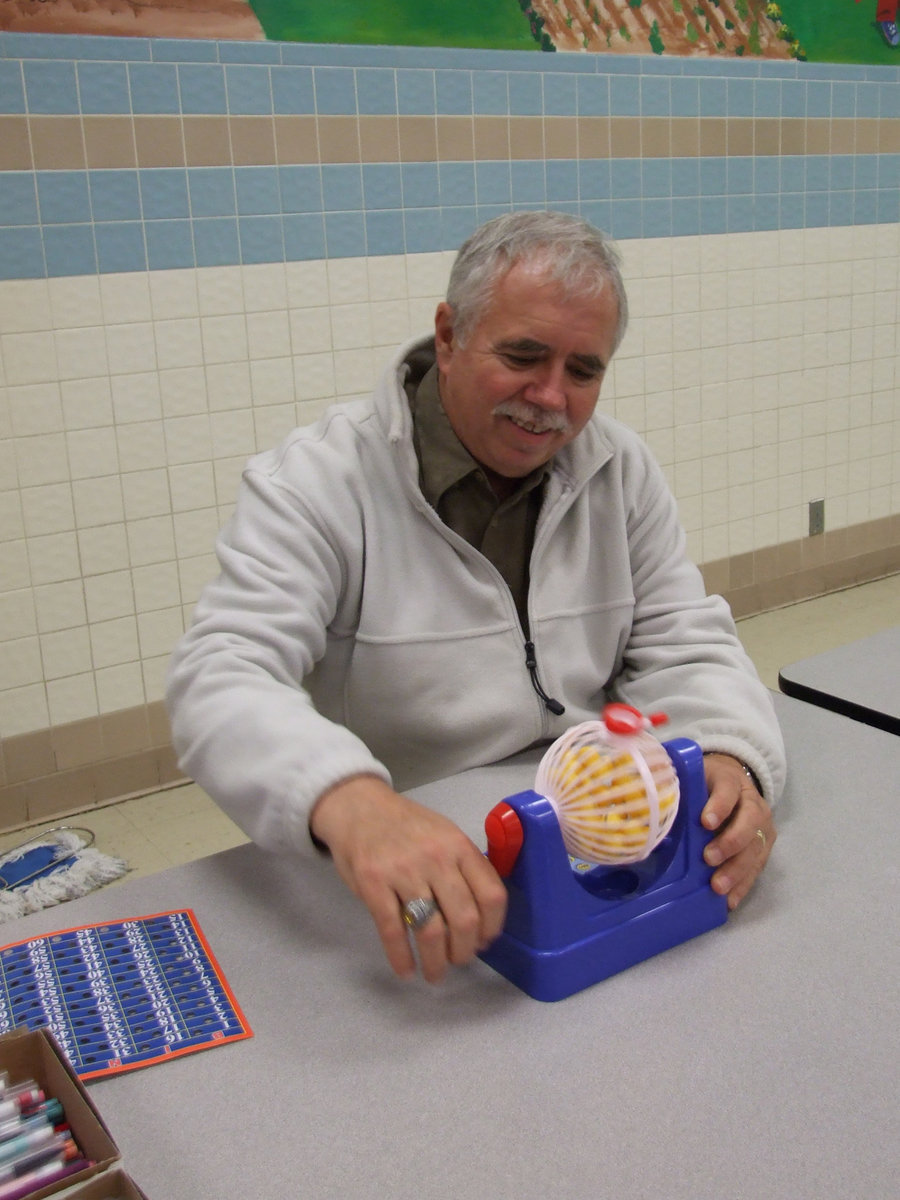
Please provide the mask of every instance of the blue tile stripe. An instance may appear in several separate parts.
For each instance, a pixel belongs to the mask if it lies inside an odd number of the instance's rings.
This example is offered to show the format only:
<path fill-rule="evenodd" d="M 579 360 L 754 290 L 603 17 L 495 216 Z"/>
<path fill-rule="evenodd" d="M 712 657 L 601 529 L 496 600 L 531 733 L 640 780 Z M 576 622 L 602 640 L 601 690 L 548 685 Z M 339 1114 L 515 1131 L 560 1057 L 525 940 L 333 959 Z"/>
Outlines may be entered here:
<path fill-rule="evenodd" d="M 461 48 L 307 44 L 295 43 L 154 39 L 0 32 L 0 59 L 96 61 L 160 63 L 205 62 L 225 64 L 378 67 L 442 70 L 468 69 L 581 75 L 599 73 L 651 76 L 726 76 L 730 78 L 798 78 L 810 80 L 880 80 L 900 83 L 900 67 L 868 64 L 799 63 L 795 60 L 741 59 L 702 59 L 667 56 L 564 54 L 551 55 L 528 52 Z"/>
<path fill-rule="evenodd" d="M 900 154 L 843 156 L 823 155 L 678 159 L 542 160 L 264 167 L 155 168 L 129 171 L 0 172 L 0 279 L 306 259 L 421 252 L 452 248 L 483 220 L 513 208 L 553 207 L 582 214 L 620 240 L 899 221 L 900 217 Z"/>
<path fill-rule="evenodd" d="M 439 48 L 308 45 L 299 43 L 244 43 L 0 33 L 0 100 L 6 100 L 3 66 L 22 64 L 34 112 L 77 112 L 80 88 L 82 111 L 129 111 L 109 106 L 124 100 L 126 72 L 142 106 L 133 111 L 170 111 L 174 75 L 183 80 L 182 112 L 267 112 L 272 99 L 284 103 L 296 85 L 308 106 L 312 77 L 320 112 L 368 112 L 464 113 L 508 111 L 531 116 L 542 83 L 547 115 L 574 115 L 576 95 L 603 80 L 614 104 L 626 114 L 659 115 L 671 103 L 670 115 L 688 115 L 678 100 L 695 86 L 718 102 L 724 82 L 729 108 L 716 108 L 719 116 L 784 111 L 777 102 L 785 82 L 797 82 L 797 94 L 814 107 L 797 115 L 844 115 L 856 88 L 864 108 L 877 107 L 880 116 L 900 80 L 900 66 L 853 64 L 810 64 L 788 61 L 608 55 L 577 55 Z M 197 95 L 202 80 L 215 92 L 212 100 Z M 146 108 L 156 82 L 159 109 Z"/>
<path fill-rule="evenodd" d="M 880 154 L 588 160 L 567 159 L 121 169 L 0 172 L 0 279 L 426 251 L 454 248 L 479 222 L 508 209 L 550 206 L 581 213 L 621 239 L 896 221 L 900 218 L 900 153 Z M 900 67 L 687 59 L 380 47 L 350 47 L 73 37 L 0 33 L 0 113 L 15 117 L 135 115 L 320 116 L 623 118 L 895 120 L 900 118 Z"/>

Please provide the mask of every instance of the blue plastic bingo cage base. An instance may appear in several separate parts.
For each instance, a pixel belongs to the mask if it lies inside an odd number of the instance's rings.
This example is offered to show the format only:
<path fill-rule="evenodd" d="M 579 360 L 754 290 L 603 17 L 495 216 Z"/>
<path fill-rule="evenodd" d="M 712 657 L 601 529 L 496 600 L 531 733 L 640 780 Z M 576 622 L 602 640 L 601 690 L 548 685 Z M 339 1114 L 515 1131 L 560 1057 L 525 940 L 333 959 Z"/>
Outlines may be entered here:
<path fill-rule="evenodd" d="M 541 1001 L 558 1001 L 669 948 L 726 922 L 728 901 L 710 888 L 711 869 L 703 862 L 703 850 L 712 836 L 700 823 L 700 815 L 708 797 L 700 747 L 685 738 L 663 743 L 677 772 L 680 789 L 679 809 L 670 832 L 645 861 L 625 866 L 592 866 L 569 860 L 557 817 L 550 801 L 531 790 L 511 796 L 491 813 L 486 821 L 491 859 L 505 877 L 508 893 L 508 913 L 503 933 L 479 957 L 530 996 Z M 513 811 L 512 826 L 521 828 L 521 847 L 518 852 L 498 842 L 499 817 L 506 806 Z"/>

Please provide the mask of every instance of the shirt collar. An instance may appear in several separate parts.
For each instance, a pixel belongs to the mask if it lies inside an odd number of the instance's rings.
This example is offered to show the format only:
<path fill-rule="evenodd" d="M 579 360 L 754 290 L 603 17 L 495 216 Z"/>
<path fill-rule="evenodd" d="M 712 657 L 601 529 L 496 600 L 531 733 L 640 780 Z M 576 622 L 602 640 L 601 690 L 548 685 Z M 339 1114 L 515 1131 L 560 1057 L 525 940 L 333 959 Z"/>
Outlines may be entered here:
<path fill-rule="evenodd" d="M 437 365 L 433 364 L 422 377 L 417 387 L 408 389 L 413 419 L 414 439 L 420 470 L 420 485 L 425 498 L 432 507 L 436 508 L 445 493 L 470 475 L 476 474 L 486 487 L 490 487 L 487 478 L 479 464 L 467 450 L 455 433 L 441 401 Z M 542 483 L 549 473 L 549 465 L 542 465 L 523 478 L 513 495 L 518 496 Z"/>

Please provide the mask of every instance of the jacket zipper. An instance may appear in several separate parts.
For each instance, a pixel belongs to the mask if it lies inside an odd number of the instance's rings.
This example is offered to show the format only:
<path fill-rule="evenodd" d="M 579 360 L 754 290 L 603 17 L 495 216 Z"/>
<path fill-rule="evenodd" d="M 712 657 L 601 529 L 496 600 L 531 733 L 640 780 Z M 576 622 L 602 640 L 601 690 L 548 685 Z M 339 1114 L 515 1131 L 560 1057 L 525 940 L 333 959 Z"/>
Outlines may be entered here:
<path fill-rule="evenodd" d="M 561 702 L 547 695 L 540 681 L 537 671 L 537 664 L 534 643 L 529 640 L 524 643 L 525 653 L 525 664 L 529 674 L 533 688 L 536 693 L 550 713 L 557 717 L 565 713 L 565 707 Z"/>
<path fill-rule="evenodd" d="M 413 496 L 417 508 L 442 534 L 445 538 L 454 539 L 468 550 L 486 561 L 497 576 L 500 584 L 509 594 L 512 600 L 512 593 L 495 566 L 470 543 L 443 524 L 433 508 L 423 499 L 418 489 L 414 489 Z M 534 691 L 547 710 L 554 716 L 564 715 L 565 706 L 559 701 L 549 696 L 543 688 L 538 675 L 534 643 L 528 637 L 528 631 L 523 629 L 526 639 L 524 643 L 525 657 L 525 664 Z M 517 621 L 521 629 L 523 624 Z M 563 488 L 568 491 L 568 487 Z"/>

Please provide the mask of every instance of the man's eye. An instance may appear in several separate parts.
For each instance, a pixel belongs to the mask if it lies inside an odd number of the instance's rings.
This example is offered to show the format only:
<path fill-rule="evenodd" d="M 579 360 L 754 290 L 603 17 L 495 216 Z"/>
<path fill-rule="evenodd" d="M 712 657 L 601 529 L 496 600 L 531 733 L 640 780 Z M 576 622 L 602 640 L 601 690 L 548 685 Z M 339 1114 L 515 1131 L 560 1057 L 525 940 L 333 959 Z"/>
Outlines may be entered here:
<path fill-rule="evenodd" d="M 510 354 L 505 355 L 506 362 L 516 368 L 524 369 L 533 365 L 537 360 L 531 356 Z"/>

